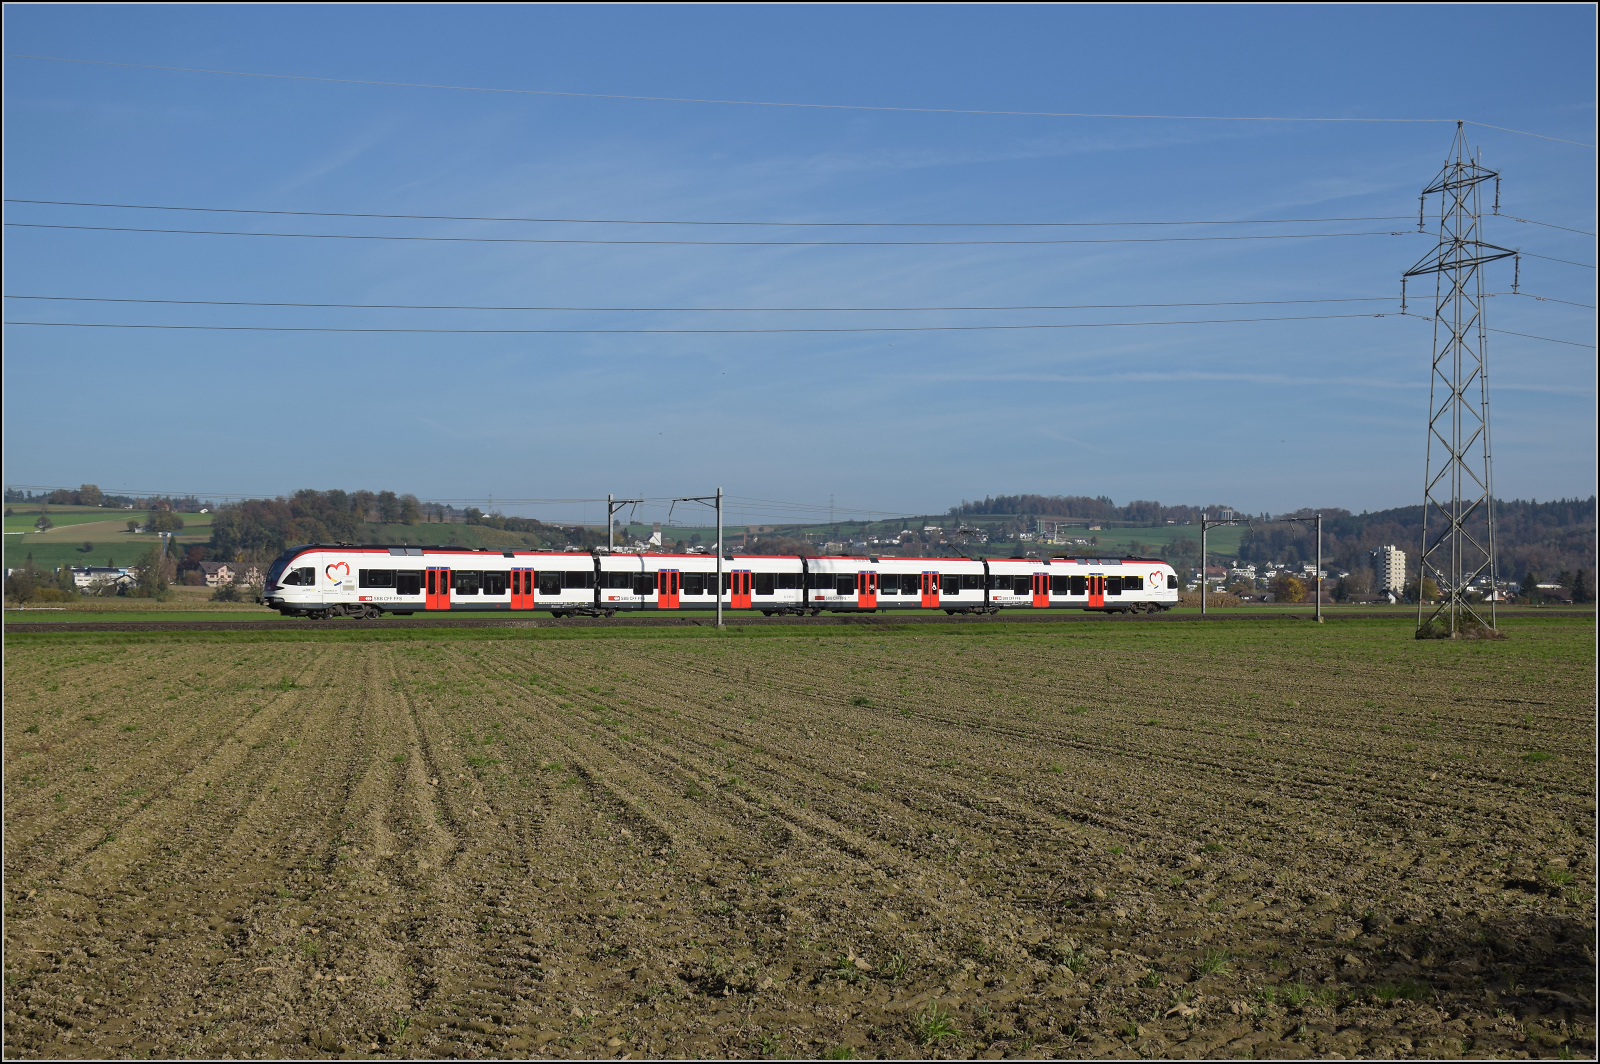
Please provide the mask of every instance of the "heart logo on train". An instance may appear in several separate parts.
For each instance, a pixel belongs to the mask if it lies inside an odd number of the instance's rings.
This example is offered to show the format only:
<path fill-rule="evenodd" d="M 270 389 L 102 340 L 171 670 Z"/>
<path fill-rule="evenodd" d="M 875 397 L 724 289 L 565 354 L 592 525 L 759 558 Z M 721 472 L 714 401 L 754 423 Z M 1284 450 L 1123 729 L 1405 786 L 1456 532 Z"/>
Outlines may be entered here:
<path fill-rule="evenodd" d="M 336 570 L 343 570 L 343 578 L 347 578 L 350 574 L 350 569 L 347 563 L 343 562 L 331 563 L 325 567 L 325 574 L 328 580 L 332 582 L 339 582 L 342 578 L 334 574 Z"/>
<path fill-rule="evenodd" d="M 1159 572 L 1151 572 L 1149 577 L 1152 587 L 1159 586 L 1163 579 L 1163 574 Z"/>

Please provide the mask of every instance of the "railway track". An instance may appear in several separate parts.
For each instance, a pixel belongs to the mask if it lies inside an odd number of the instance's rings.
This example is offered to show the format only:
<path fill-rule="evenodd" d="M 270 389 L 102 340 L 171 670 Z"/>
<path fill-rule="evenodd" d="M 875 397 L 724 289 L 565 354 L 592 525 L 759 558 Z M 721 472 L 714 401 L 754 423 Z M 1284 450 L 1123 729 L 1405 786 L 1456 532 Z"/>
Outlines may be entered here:
<path fill-rule="evenodd" d="M 648 615 L 607 618 L 544 618 L 523 617 L 455 618 L 450 617 L 309 620 L 264 619 L 257 621 L 93 621 L 5 622 L 6 633 L 214 631 L 307 631 L 442 628 L 550 628 L 713 627 L 714 617 Z M 779 617 L 725 616 L 725 625 L 741 627 L 782 626 L 830 627 L 1065 622 L 1090 623 L 1165 623 L 1202 621 L 1202 616 L 1187 614 L 1112 615 L 1074 612 L 1048 611 L 1045 615 L 933 616 L 856 614 L 815 617 Z M 1240 614 L 1230 619 L 1267 620 L 1311 620 L 1311 612 L 1299 613 Z"/>

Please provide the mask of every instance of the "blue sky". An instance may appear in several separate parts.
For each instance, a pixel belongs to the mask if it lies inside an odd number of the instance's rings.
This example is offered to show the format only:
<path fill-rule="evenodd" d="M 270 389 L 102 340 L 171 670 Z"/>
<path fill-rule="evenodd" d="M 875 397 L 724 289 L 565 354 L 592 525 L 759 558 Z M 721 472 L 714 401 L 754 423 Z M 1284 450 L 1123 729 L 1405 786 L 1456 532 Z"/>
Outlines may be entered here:
<path fill-rule="evenodd" d="M 1070 493 L 1286 510 L 1309 504 L 1373 510 L 1418 499 L 1430 340 L 1426 321 L 1392 316 L 1154 327 L 876 333 L 491 335 L 181 331 L 5 327 L 6 482 L 267 494 L 308 486 L 391 488 L 431 498 L 576 498 L 697 493 L 719 485 L 743 497 L 924 513 L 991 492 Z M 14 198 L 309 211 L 626 219 L 834 222 L 1124 222 L 1407 216 L 1446 155 L 1451 125 L 1070 118 L 760 107 L 471 92 L 199 74 L 7 59 L 5 194 Z M 1525 6 L 1316 8 L 7 7 L 9 54 L 347 79 L 630 95 L 988 110 L 1285 117 L 1461 118 L 1593 144 L 1594 9 Z M 924 307 L 1246 302 L 1387 296 L 1431 243 L 1424 235 L 1094 244 L 828 247 L 371 242 L 11 228 L 6 231 L 6 293 L 151 299 L 588 307 Z M 6 299 L 7 320 L 402 328 L 727 329 L 1060 324 L 1386 312 L 1385 303 L 1026 311 L 502 312 L 75 304 Z M 220 215 L 8 203 L 8 222 L 274 232 L 639 240 L 1085 239 L 1408 230 L 1415 221 L 1057 229 L 800 229 L 578 225 Z M 1587 495 L 1595 481 L 1595 352 L 1497 333 L 1491 343 L 1497 485 L 1504 496 Z M 1486 165 L 1502 170 L 1505 213 L 1594 232 L 1594 152 L 1583 147 L 1469 125 Z M 1492 327 L 1593 344 L 1591 310 L 1509 296 L 1489 301 Z M 1592 237 L 1493 219 L 1488 240 L 1592 264 Z M 1593 305 L 1595 270 L 1525 258 L 1522 291 Z M 598 519 L 592 507 L 507 507 L 544 517 Z M 1510 265 L 1492 267 L 1495 292 L 1510 288 Z"/>

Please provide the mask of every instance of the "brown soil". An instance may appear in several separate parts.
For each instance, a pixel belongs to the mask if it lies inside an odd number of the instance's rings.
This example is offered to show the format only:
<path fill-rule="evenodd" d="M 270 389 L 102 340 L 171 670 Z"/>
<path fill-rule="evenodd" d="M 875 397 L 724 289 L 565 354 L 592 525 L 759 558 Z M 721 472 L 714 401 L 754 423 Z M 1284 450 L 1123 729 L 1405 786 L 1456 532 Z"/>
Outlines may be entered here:
<path fill-rule="evenodd" d="M 1417 642 L 1404 619 L 1383 624 L 950 626 L 934 630 L 476 632 L 283 640 L 257 633 L 226 642 L 57 636 L 14 641 L 7 660 L 5 1049 L 8 1057 L 583 1056 L 1594 1056 L 1595 823 L 1592 623 L 1529 621 L 1500 643 Z"/>

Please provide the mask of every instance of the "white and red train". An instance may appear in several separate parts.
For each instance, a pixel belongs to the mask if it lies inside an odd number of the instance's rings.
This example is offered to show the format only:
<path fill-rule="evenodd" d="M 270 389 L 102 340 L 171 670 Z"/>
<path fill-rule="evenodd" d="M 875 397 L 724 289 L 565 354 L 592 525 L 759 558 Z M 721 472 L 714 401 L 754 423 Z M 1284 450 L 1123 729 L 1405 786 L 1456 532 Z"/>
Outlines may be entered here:
<path fill-rule="evenodd" d="M 270 565 L 260 602 L 287 616 L 322 618 L 333 616 L 375 617 L 385 614 L 548 611 L 556 615 L 612 615 L 619 612 L 715 610 L 719 597 L 715 554 L 557 553 L 444 547 L 308 545 L 288 549 Z M 736 556 L 724 557 L 720 596 L 724 610 L 758 610 L 767 615 L 944 609 L 947 613 L 992 613 L 1002 609 L 1069 609 L 1118 613 L 1166 611 L 1178 603 L 1178 583 L 1173 568 L 1160 560 L 1132 558 L 975 559 L 959 558 Z"/>

